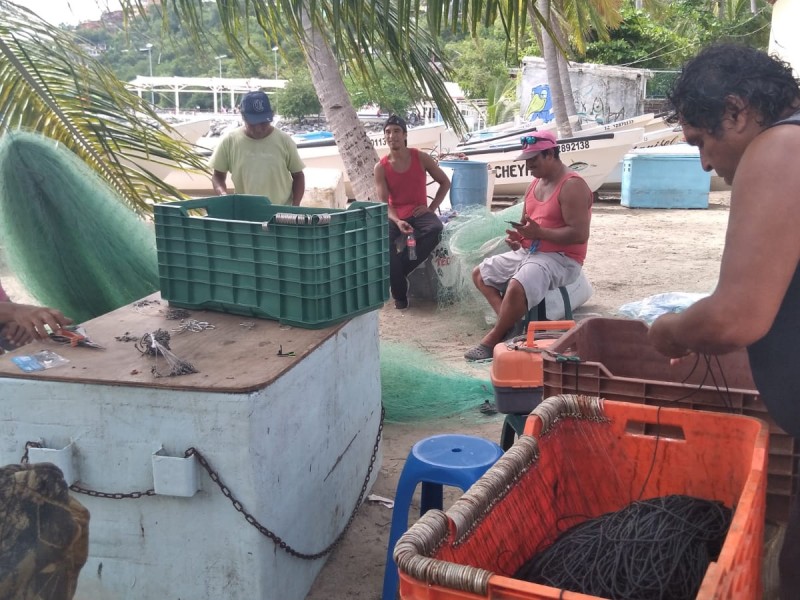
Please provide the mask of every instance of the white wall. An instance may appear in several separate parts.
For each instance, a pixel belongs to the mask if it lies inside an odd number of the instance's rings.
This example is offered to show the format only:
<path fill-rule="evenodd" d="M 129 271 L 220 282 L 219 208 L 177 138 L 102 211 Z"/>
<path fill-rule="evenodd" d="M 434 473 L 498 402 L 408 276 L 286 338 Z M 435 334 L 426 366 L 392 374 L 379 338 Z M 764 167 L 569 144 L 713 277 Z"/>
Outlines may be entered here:
<path fill-rule="evenodd" d="M 353 319 L 268 387 L 251 393 L 237 394 L 72 383 L 18 378 L 0 378 L 0 464 L 18 463 L 27 441 L 41 440 L 47 448 L 59 449 L 73 443 L 76 474 L 83 486 L 103 491 L 126 492 L 151 489 L 156 479 L 150 455 L 162 446 L 169 456 L 180 457 L 190 445 L 203 452 L 229 488 L 257 519 L 298 550 L 311 554 L 328 546 L 345 525 L 360 493 L 374 447 L 381 412 L 377 310 Z M 303 600 L 325 560 L 294 559 L 247 523 L 204 471 L 200 471 L 200 491 L 188 498 L 166 495 L 120 500 L 75 495 L 90 512 L 88 561 L 80 573 L 78 599 Z"/>
<path fill-rule="evenodd" d="M 581 63 L 570 63 L 570 78 L 578 110 L 589 118 L 603 124 L 642 114 L 646 80 L 652 76 L 648 70 Z M 531 120 L 546 123 L 554 119 L 547 81 L 547 75 L 544 60 L 539 57 L 524 57 L 518 92 L 520 103 L 520 114 L 523 121 Z"/>
<path fill-rule="evenodd" d="M 777 55 L 783 60 L 791 64 L 794 70 L 795 76 L 800 77 L 800 38 L 797 34 L 797 28 L 800 23 L 800 0 L 777 0 L 773 7 L 771 30 L 769 48 L 769 53 Z"/>

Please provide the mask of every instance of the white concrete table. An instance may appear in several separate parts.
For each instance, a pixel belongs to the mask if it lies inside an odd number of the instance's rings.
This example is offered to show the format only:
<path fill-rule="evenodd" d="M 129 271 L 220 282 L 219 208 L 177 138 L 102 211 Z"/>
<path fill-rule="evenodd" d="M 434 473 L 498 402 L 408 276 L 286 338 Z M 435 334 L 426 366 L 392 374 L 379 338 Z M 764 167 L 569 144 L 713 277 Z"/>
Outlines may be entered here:
<path fill-rule="evenodd" d="M 276 322 L 212 312 L 191 311 L 191 318 L 216 326 L 203 332 L 170 333 L 173 353 L 197 367 L 198 374 L 156 378 L 150 373 L 154 358 L 141 356 L 132 342 L 116 341 L 115 337 L 178 327 L 179 322 L 165 319 L 166 301 L 137 308 L 129 305 L 84 324 L 91 339 L 105 346 L 104 350 L 36 343 L 0 358 L 0 464 L 18 463 L 28 442 L 39 442 L 43 448 L 30 450 L 30 460 L 55 462 L 76 485 L 97 491 L 129 493 L 154 489 L 158 493 L 140 498 L 112 499 L 76 494 L 90 512 L 90 557 L 82 572 L 78 588 L 102 589 L 109 598 L 181 598 L 195 600 L 303 599 L 325 561 L 296 559 L 248 523 L 194 458 L 185 459 L 184 452 L 192 446 L 201 452 L 246 511 L 300 553 L 313 554 L 327 548 L 345 526 L 360 494 L 374 451 L 381 416 L 377 312 L 372 312 L 330 328 L 316 330 L 282 327 Z M 12 356 L 50 349 L 69 359 L 69 364 L 30 374 L 23 373 L 10 360 Z M 372 480 L 382 459 L 378 451 Z M 297 356 L 277 356 L 280 348 Z"/>

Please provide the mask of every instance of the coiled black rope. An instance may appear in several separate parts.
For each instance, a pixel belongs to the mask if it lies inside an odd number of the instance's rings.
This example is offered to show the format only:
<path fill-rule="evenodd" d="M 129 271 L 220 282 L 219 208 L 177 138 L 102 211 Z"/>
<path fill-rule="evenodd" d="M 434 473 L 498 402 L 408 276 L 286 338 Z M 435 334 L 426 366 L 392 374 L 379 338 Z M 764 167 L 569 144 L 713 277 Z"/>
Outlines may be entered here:
<path fill-rule="evenodd" d="M 689 600 L 695 598 L 710 561 L 716 560 L 720 552 L 732 518 L 732 511 L 720 503 L 682 495 L 672 495 L 645 501 L 638 501 L 619 511 L 589 520 L 562 533 L 549 548 L 530 559 L 514 574 L 515 578 L 575 592 L 617 600 Z"/>

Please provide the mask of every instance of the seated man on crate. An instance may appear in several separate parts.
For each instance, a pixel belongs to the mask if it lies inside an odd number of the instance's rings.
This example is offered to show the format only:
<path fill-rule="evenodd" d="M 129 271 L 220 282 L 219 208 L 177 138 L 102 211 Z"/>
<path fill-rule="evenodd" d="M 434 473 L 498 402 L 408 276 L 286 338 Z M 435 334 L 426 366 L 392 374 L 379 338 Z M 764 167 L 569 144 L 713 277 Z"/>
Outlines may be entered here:
<path fill-rule="evenodd" d="M 747 347 L 754 380 L 771 416 L 789 435 L 800 438 L 800 248 L 800 169 L 796 168 L 800 150 L 800 89 L 789 65 L 753 48 L 729 44 L 709 47 L 685 65 L 668 96 L 674 112 L 670 120 L 681 125 L 687 142 L 699 148 L 701 166 L 709 172 L 712 168 L 732 186 L 729 220 L 716 291 L 680 313 L 663 315 L 654 322 L 648 334 L 653 345 L 666 356 L 679 359 L 692 353 L 721 354 Z M 800 494 L 795 494 L 779 562 L 781 599 L 800 598 Z"/>
<path fill-rule="evenodd" d="M 450 180 L 429 154 L 407 146 L 408 133 L 405 121 L 397 115 L 391 115 L 384 124 L 384 134 L 390 152 L 374 166 L 374 179 L 380 200 L 388 203 L 390 250 L 390 290 L 397 309 L 404 309 L 408 307 L 407 291 L 408 287 L 407 277 L 416 267 L 424 262 L 439 242 L 443 226 L 436 212 L 450 188 Z M 432 202 L 428 205 L 427 188 L 427 178 L 428 174 L 439 185 Z"/>
<path fill-rule="evenodd" d="M 35 339 L 44 339 L 49 336 L 45 326 L 49 326 L 51 330 L 56 331 L 72 322 L 59 311 L 54 309 L 29 305 L 12 303 L 0 285 L 0 355 L 5 350 L 11 350 L 26 344 Z"/>
<path fill-rule="evenodd" d="M 245 95 L 241 103 L 241 112 L 244 126 L 229 133 L 220 141 L 209 160 L 209 165 L 213 170 L 212 182 L 214 190 L 219 196 L 227 194 L 227 173 L 230 171 L 236 193 L 266 196 L 275 205 L 300 205 L 305 189 L 304 165 L 293 140 L 289 136 L 272 125 L 273 113 L 267 94 L 262 91 L 253 91 Z"/>
<path fill-rule="evenodd" d="M 487 258 L 473 270 L 473 282 L 497 314 L 497 320 L 494 326 L 483 338 L 479 344 L 465 353 L 465 358 L 471 361 L 492 359 L 494 345 L 505 339 L 527 312 L 543 300 L 548 290 L 567 285 L 579 277 L 586 254 L 590 229 L 593 193 L 583 179 L 560 160 L 558 143 L 552 133 L 546 131 L 522 138 L 523 150 L 516 160 L 525 160 L 527 170 L 535 176 L 525 195 L 524 208 L 521 223 L 512 223 L 513 229 L 507 230 L 506 242 L 512 250 Z"/>

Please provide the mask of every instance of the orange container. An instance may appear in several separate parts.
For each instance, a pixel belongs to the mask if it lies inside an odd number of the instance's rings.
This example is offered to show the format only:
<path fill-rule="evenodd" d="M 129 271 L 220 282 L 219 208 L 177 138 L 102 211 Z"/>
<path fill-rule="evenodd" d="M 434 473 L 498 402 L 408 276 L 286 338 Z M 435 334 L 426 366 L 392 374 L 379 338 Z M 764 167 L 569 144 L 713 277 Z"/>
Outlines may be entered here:
<path fill-rule="evenodd" d="M 490 377 L 495 393 L 495 406 L 500 413 L 528 414 L 538 405 L 542 398 L 543 373 L 542 360 L 542 353 L 558 339 L 553 337 L 536 339 L 536 332 L 558 332 L 567 330 L 575 326 L 575 321 L 569 321 L 535 321 L 529 323 L 525 340 L 511 343 L 503 342 L 496 344 L 493 351 L 493 359 L 490 369 Z"/>
<path fill-rule="evenodd" d="M 764 517 L 768 431 L 760 420 L 747 417 L 613 402 L 578 396 L 555 396 L 544 401 L 526 421 L 526 434 L 463 496 L 447 512 L 429 511 L 400 538 L 393 554 L 400 571 L 400 596 L 405 600 L 472 600 L 484 598 L 499 600 L 587 600 L 596 598 L 510 578 L 528 558 L 550 545 L 563 530 L 590 518 L 621 509 L 633 502 L 677 493 L 717 501 L 735 509 L 731 526 L 717 561 L 710 564 L 696 599 L 761 599 L 761 558 Z"/>
<path fill-rule="evenodd" d="M 553 354 L 543 354 L 543 397 L 560 394 L 583 394 L 602 397 L 611 400 L 677 408 L 682 408 L 738 414 L 760 418 L 767 423 L 770 432 L 769 467 L 767 478 L 767 519 L 784 523 L 788 518 L 793 496 L 800 485 L 800 442 L 781 429 L 770 416 L 754 384 L 746 351 L 742 350 L 715 357 L 710 368 L 702 361 L 695 366 L 693 359 L 674 366 L 649 343 L 647 325 L 641 321 L 626 319 L 596 317 L 584 319 L 549 347 Z M 569 355 L 573 360 L 562 360 Z"/>

